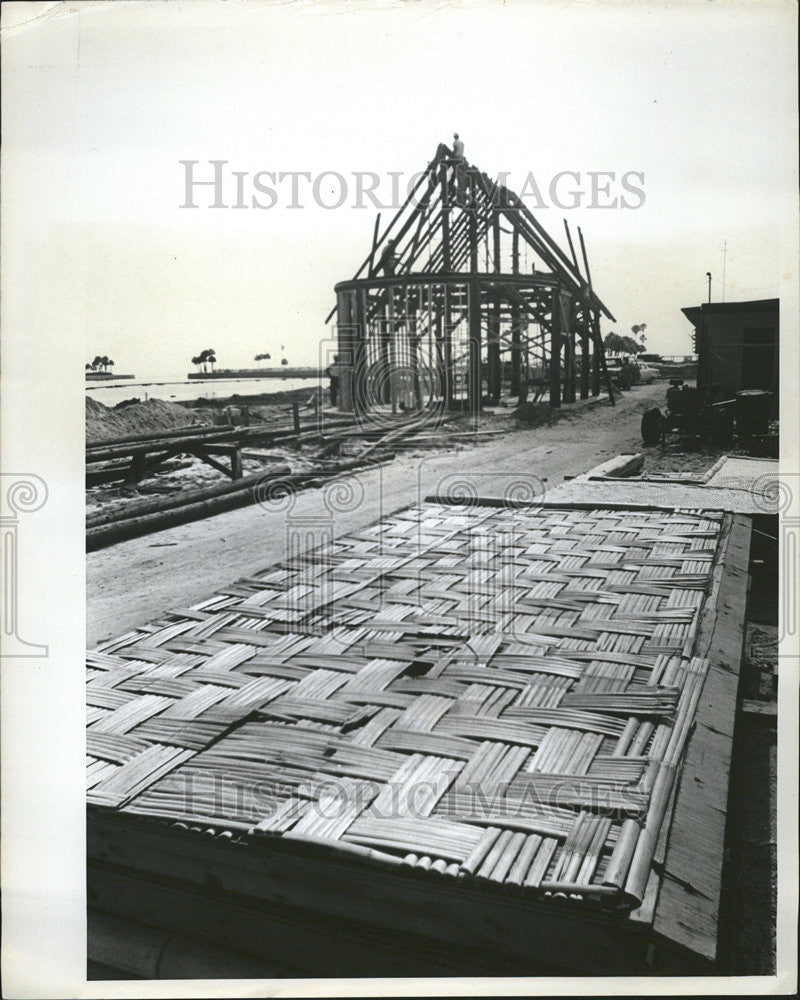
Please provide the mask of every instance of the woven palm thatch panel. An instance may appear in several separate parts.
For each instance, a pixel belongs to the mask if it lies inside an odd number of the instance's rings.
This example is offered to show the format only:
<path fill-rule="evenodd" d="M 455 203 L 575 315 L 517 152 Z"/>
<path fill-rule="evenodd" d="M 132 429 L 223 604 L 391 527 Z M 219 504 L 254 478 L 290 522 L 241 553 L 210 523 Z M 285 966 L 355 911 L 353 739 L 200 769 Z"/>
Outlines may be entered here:
<path fill-rule="evenodd" d="M 575 504 L 637 506 L 694 511 L 710 511 L 715 510 L 749 515 L 777 513 L 777 481 L 769 477 L 758 479 L 745 479 L 738 476 L 735 481 L 719 482 L 711 481 L 705 484 L 677 483 L 664 480 L 630 479 L 620 480 L 577 480 L 566 482 L 549 491 L 545 498 L 545 505 Z"/>
<path fill-rule="evenodd" d="M 725 456 L 707 480 L 707 485 L 716 488 L 745 490 L 754 494 L 758 499 L 760 507 L 758 513 L 778 513 L 783 504 L 782 489 L 779 476 L 779 464 L 776 460 L 743 456 Z"/>
<path fill-rule="evenodd" d="M 167 820 L 204 824 L 249 839 L 265 836 L 321 840 L 360 858 L 412 865 L 457 879 L 477 879 L 541 894 L 563 894 L 630 904 L 640 901 L 707 665 L 693 654 L 699 617 L 710 590 L 722 525 L 720 514 L 643 510 L 515 509 L 428 504 L 402 512 L 247 579 L 101 646 L 88 659 L 87 774 L 90 806 Z"/>

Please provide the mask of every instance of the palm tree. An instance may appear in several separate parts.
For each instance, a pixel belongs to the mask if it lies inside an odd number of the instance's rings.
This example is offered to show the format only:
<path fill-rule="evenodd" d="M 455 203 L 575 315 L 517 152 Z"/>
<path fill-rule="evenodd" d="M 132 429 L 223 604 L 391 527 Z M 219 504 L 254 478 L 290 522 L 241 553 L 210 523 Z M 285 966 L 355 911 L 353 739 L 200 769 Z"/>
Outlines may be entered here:
<path fill-rule="evenodd" d="M 109 360 L 108 356 L 103 356 L 100 360 L 100 364 L 103 370 L 103 371 L 107 371 Z"/>
<path fill-rule="evenodd" d="M 630 337 L 621 338 L 624 345 L 624 350 L 626 353 L 635 355 L 641 353 L 642 349 L 640 344 Z"/>
<path fill-rule="evenodd" d="M 114 366 L 114 361 L 110 359 L 109 359 L 107 363 L 107 364 L 109 368 L 113 368 Z"/>
<path fill-rule="evenodd" d="M 606 350 L 616 354 L 624 352 L 626 350 L 625 339 L 613 332 L 609 332 L 604 339 L 603 343 Z"/>
<path fill-rule="evenodd" d="M 101 367 L 102 363 L 102 358 L 98 355 L 93 358 L 92 364 L 92 369 L 96 371 Z"/>
<path fill-rule="evenodd" d="M 85 370 L 88 371 L 92 370 L 92 364 L 88 362 L 85 365 Z"/>
<path fill-rule="evenodd" d="M 214 370 L 214 365 L 217 359 L 216 358 L 214 349 L 209 349 L 207 353 L 207 359 L 211 367 L 212 373 Z"/>

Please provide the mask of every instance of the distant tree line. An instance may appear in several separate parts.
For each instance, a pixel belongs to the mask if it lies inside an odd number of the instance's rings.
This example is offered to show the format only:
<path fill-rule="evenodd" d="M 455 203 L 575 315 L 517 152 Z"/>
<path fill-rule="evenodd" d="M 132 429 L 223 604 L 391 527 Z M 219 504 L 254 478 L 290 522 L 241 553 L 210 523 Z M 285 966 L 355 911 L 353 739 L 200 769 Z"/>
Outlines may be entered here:
<path fill-rule="evenodd" d="M 631 330 L 634 335 L 640 337 L 639 341 L 627 336 L 621 336 L 612 332 L 606 335 L 603 341 L 606 351 L 617 354 L 625 354 L 640 355 L 646 351 L 645 343 L 646 339 L 644 332 L 646 328 L 645 323 L 632 326 Z"/>
<path fill-rule="evenodd" d="M 107 356 L 102 356 L 97 355 L 92 362 L 85 363 L 85 370 L 94 372 L 101 371 L 107 371 L 114 366 L 114 361 Z"/>
<path fill-rule="evenodd" d="M 208 371 L 207 365 L 211 365 L 211 371 L 213 372 L 215 363 L 217 362 L 214 349 L 207 349 L 191 359 L 191 363 L 197 366 L 197 370 L 205 372 Z"/>
<path fill-rule="evenodd" d="M 254 356 L 254 361 L 271 360 L 271 353 L 260 353 Z M 282 366 L 287 366 L 289 362 L 287 358 L 283 357 L 280 362 Z M 281 349 L 282 353 L 285 349 L 285 348 L 282 344 Z"/>

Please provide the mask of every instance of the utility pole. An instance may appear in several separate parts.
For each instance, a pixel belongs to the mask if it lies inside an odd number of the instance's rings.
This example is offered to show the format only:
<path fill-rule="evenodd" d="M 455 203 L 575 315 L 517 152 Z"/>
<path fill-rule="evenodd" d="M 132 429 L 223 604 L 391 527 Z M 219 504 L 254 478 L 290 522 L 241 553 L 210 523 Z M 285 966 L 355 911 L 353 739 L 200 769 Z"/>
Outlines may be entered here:
<path fill-rule="evenodd" d="M 707 272 L 706 275 L 708 282 L 708 303 L 712 302 L 711 301 L 711 284 L 712 276 L 711 272 Z"/>
<path fill-rule="evenodd" d="M 722 298 L 722 302 L 726 301 L 725 300 L 726 272 L 727 241 L 726 239 L 722 245 L 723 255 L 723 277 Z"/>

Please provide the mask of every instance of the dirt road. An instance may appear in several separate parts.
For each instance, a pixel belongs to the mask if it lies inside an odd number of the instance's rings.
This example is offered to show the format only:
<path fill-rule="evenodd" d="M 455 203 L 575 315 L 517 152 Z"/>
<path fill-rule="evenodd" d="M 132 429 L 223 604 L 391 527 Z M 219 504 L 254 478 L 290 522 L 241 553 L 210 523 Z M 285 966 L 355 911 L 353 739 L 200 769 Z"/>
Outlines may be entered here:
<path fill-rule="evenodd" d="M 635 387 L 611 407 L 606 399 L 576 408 L 553 425 L 515 432 L 456 452 L 421 455 L 404 454 L 386 466 L 360 473 L 335 486 L 299 492 L 292 500 L 252 506 L 122 543 L 87 555 L 88 647 L 155 618 L 170 608 L 188 606 L 239 578 L 253 574 L 275 562 L 334 536 L 361 528 L 385 514 L 435 493 L 471 489 L 478 495 L 527 498 L 560 483 L 564 476 L 578 474 L 616 454 L 641 450 L 640 414 L 652 405 L 663 405 L 666 384 L 658 381 L 652 385 Z"/>

